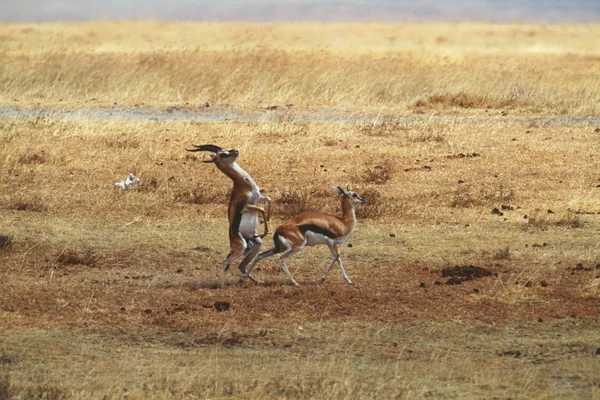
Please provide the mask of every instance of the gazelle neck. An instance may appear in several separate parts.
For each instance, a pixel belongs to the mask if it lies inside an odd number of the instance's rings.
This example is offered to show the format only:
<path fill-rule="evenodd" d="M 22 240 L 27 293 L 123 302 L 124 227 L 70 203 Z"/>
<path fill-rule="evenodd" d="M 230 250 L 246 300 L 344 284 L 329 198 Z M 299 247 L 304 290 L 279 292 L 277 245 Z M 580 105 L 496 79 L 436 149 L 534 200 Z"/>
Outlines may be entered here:
<path fill-rule="evenodd" d="M 230 165 L 221 166 L 217 165 L 218 168 L 234 182 L 234 185 L 249 185 L 253 188 L 257 186 L 248 173 L 244 170 L 235 162 Z"/>
<path fill-rule="evenodd" d="M 355 208 L 353 204 L 345 199 L 343 196 L 342 198 L 341 204 L 342 208 L 342 220 L 351 224 L 354 225 L 356 224 L 356 219 Z"/>

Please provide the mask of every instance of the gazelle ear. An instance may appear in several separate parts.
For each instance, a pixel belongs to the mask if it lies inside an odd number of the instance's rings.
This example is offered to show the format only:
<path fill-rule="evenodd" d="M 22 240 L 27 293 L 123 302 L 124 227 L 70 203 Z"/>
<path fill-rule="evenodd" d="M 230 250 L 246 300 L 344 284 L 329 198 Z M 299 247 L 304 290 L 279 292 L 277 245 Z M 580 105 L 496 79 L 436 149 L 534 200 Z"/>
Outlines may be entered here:
<path fill-rule="evenodd" d="M 333 190 L 338 194 L 340 195 L 344 195 L 345 193 L 343 189 L 339 186 L 335 187 L 336 186 L 332 186 Z"/>

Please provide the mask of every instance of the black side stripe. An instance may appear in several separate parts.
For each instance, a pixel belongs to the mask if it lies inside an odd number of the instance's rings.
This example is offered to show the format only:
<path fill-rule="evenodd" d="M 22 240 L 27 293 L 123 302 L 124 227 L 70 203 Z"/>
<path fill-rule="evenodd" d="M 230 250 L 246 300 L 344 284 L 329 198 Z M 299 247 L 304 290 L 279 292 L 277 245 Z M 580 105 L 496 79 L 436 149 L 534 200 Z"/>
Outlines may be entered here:
<path fill-rule="evenodd" d="M 308 231 L 315 233 L 320 234 L 332 239 L 336 237 L 336 235 L 331 232 L 316 225 L 312 224 L 308 224 L 304 225 L 300 225 L 299 227 L 300 231 L 304 234 Z"/>
<path fill-rule="evenodd" d="M 283 250 L 281 247 L 281 243 L 279 239 L 280 235 L 280 233 L 279 232 L 275 232 L 273 236 L 274 247 L 275 249 L 275 254 L 277 254 L 283 252 Z"/>
<path fill-rule="evenodd" d="M 231 224 L 230 231 L 230 232 L 234 234 L 238 234 L 239 232 L 239 227 L 241 223 L 242 216 L 241 212 L 245 206 L 244 202 L 236 205 L 236 210 L 234 218 Z"/>

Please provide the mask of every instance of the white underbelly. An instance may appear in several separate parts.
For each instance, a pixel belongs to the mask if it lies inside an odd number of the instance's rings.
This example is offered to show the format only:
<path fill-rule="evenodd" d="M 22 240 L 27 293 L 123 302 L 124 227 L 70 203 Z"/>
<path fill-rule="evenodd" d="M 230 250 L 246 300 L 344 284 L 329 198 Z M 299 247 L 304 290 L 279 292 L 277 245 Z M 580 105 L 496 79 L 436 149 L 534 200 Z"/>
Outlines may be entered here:
<path fill-rule="evenodd" d="M 254 212 L 246 212 L 242 214 L 239 231 L 244 237 L 248 237 L 252 238 L 257 235 L 258 219 L 258 214 Z"/>
<path fill-rule="evenodd" d="M 312 246 L 324 244 L 328 244 L 331 240 L 331 239 L 324 235 L 318 233 L 310 232 L 312 231 L 307 231 L 305 236 L 306 240 L 306 246 Z"/>

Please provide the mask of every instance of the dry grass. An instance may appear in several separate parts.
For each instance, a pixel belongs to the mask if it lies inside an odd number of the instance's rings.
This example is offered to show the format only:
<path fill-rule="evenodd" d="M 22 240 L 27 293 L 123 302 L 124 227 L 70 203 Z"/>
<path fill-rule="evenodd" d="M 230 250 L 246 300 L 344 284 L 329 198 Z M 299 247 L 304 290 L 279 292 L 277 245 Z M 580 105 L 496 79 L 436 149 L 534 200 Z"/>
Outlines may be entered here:
<path fill-rule="evenodd" d="M 460 24 L 410 25 L 176 25 L 139 22 L 133 30 L 126 24 L 0 25 L 5 62 L 0 71 L 0 103 L 51 106 L 67 103 L 67 109 L 118 104 L 155 104 L 220 102 L 253 109 L 273 119 L 205 122 L 151 119 L 129 120 L 104 120 L 47 113 L 44 117 L 0 118 L 0 398 L 184 398 L 188 397 L 291 398 L 570 398 L 599 396 L 598 320 L 600 307 L 598 258 L 600 141 L 595 120 L 573 119 L 598 112 L 598 47 L 589 37 L 599 27 Z M 264 284 L 235 285 L 239 272 L 234 266 L 224 288 L 214 283 L 227 250 L 226 203 L 231 184 L 215 167 L 183 150 L 192 143 L 212 143 L 241 149 L 239 162 L 274 201 L 272 226 L 307 209 L 339 213 L 339 201 L 330 186 L 350 187 L 370 200 L 357 211 L 359 225 L 340 253 L 354 285 L 348 287 L 336 270 L 322 287 L 315 285 L 331 257 L 326 248 L 307 249 L 287 263 L 302 287 L 291 287 L 274 259 L 263 260 L 254 273 Z M 346 107 L 348 121 L 316 122 L 306 118 L 305 106 Z M 133 171 L 142 181 L 125 192 L 112 185 Z M 543 115 L 562 113 L 560 118 L 538 119 Z"/>
<path fill-rule="evenodd" d="M 522 112 L 598 115 L 600 47 L 594 38 L 600 35 L 599 25 L 530 25 L 524 24 L 490 25 L 474 23 L 450 24 L 300 24 L 278 25 L 232 24 L 180 24 L 142 22 L 91 23 L 68 26 L 57 24 L 4 24 L 0 26 L 3 67 L 0 73 L 0 104 L 124 105 L 154 104 L 233 105 L 240 107 L 278 106 L 356 108 L 421 111 L 446 109 L 467 110 L 501 109 Z"/>

